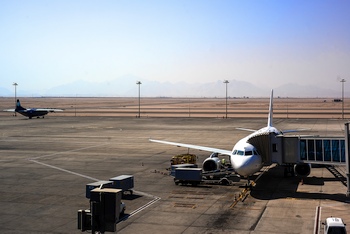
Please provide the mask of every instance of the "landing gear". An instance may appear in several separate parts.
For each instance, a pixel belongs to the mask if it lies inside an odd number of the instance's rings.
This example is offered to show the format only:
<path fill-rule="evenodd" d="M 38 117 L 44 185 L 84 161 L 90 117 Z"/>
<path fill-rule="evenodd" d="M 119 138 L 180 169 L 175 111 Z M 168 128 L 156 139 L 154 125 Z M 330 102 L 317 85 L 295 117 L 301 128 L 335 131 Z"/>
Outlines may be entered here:
<path fill-rule="evenodd" d="M 295 176 L 294 169 L 294 165 L 292 164 L 286 164 L 288 165 L 284 165 L 284 177 L 288 177 L 289 176 L 293 177 Z"/>
<path fill-rule="evenodd" d="M 253 188 L 253 184 L 255 184 L 255 182 L 253 181 L 251 182 L 249 175 L 247 178 L 247 183 L 245 185 L 241 186 L 238 187 L 247 189 L 251 190 Z"/>

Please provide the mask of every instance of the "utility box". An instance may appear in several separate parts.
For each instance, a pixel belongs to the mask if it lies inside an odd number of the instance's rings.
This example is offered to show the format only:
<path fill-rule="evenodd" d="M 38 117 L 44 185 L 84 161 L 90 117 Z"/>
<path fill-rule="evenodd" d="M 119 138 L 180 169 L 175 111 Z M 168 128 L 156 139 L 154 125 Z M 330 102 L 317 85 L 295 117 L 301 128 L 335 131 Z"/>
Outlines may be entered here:
<path fill-rule="evenodd" d="M 107 232 L 116 232 L 116 224 L 119 219 L 122 191 L 123 190 L 111 188 L 96 188 L 91 191 L 90 206 L 92 218 L 91 223 L 91 229 L 93 234 L 95 230 L 102 233 Z"/>
<path fill-rule="evenodd" d="M 113 182 L 111 181 L 98 181 L 96 182 L 90 183 L 86 185 L 86 198 L 90 199 L 90 194 L 91 190 L 96 189 L 94 188 L 98 188 L 102 186 L 102 188 L 113 188 Z"/>
<path fill-rule="evenodd" d="M 134 176 L 132 175 L 122 175 L 112 178 L 108 179 L 113 182 L 113 188 L 120 189 L 124 192 L 127 191 L 129 191 L 132 195 L 132 189 L 134 186 Z"/>

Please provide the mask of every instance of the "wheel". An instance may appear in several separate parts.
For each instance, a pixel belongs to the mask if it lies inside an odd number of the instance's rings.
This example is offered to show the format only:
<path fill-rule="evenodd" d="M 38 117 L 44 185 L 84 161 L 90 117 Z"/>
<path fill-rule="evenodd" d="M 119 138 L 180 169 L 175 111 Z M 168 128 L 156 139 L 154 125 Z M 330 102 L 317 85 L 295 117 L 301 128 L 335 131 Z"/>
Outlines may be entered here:
<path fill-rule="evenodd" d="M 221 184 L 224 185 L 229 185 L 229 181 L 225 178 L 221 180 Z"/>

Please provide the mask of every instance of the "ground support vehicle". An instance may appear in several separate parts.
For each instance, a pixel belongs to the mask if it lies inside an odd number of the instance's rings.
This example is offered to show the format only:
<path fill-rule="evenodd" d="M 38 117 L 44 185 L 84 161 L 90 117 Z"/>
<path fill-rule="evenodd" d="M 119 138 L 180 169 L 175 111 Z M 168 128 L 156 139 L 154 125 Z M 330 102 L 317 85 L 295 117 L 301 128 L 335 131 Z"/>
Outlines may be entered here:
<path fill-rule="evenodd" d="M 341 218 L 333 217 L 329 217 L 328 219 L 327 217 L 324 223 L 322 223 L 324 226 L 324 233 L 327 234 L 335 234 L 333 233 L 340 234 L 345 234 L 347 233 L 346 228 L 346 224 L 344 224 Z"/>
<path fill-rule="evenodd" d="M 180 154 L 182 155 L 177 155 L 172 157 L 171 161 L 171 165 L 186 164 L 196 164 L 196 162 L 197 156 L 193 154 Z"/>
<path fill-rule="evenodd" d="M 239 182 L 240 180 L 240 176 L 236 174 L 233 174 L 232 171 L 226 170 L 207 173 L 203 173 L 201 168 L 189 168 L 185 167 L 187 168 L 175 168 L 174 179 L 174 181 L 176 185 L 181 184 L 190 184 L 194 186 L 195 186 L 201 183 L 212 184 L 231 185 L 235 182 Z"/>
<path fill-rule="evenodd" d="M 195 186 L 201 183 L 202 179 L 202 169 L 200 168 L 176 168 L 175 170 L 175 174 L 174 181 L 176 185 L 180 184 L 180 183 L 184 185 L 185 184 L 190 184 L 193 186 Z"/>
<path fill-rule="evenodd" d="M 214 172 L 203 173 L 202 179 L 203 177 L 203 182 L 209 184 L 216 184 L 227 185 L 231 185 L 235 182 L 239 182 L 240 180 L 240 176 L 236 174 L 232 173 L 232 171 L 230 170 L 223 170 Z"/>

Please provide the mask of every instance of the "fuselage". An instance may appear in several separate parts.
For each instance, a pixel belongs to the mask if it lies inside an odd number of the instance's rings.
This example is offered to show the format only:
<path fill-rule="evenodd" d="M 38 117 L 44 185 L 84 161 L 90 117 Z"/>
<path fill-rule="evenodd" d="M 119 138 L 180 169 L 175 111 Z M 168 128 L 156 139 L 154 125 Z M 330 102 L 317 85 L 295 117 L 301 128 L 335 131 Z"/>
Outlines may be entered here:
<path fill-rule="evenodd" d="M 249 139 L 260 134 L 268 133 L 281 134 L 275 127 L 267 126 L 256 131 L 244 138 L 238 141 L 233 148 L 230 158 L 231 164 L 234 170 L 239 174 L 243 176 L 248 176 L 253 174 L 258 171 L 262 168 L 263 164 L 262 158 L 255 146 L 249 143 L 248 144 Z"/>
<path fill-rule="evenodd" d="M 228 155 L 233 169 L 241 176 L 249 176 L 253 174 L 261 169 L 264 163 L 261 156 L 259 152 L 255 146 L 249 143 L 251 138 L 258 136 L 263 133 L 263 135 L 272 133 L 276 135 L 283 134 L 273 126 L 273 89 L 271 91 L 268 120 L 267 123 L 267 127 L 262 128 L 256 131 L 248 129 L 244 129 L 250 131 L 254 132 L 243 138 L 237 142 L 234 146 L 232 151 L 228 150 L 221 149 L 203 146 L 172 142 L 157 140 L 150 139 L 150 141 L 155 142 L 183 147 L 212 152 L 217 155 L 218 154 Z M 216 157 L 210 157 L 205 160 L 203 164 L 204 169 L 204 163 L 207 170 L 208 171 L 218 170 L 222 166 L 219 159 Z"/>
<path fill-rule="evenodd" d="M 15 111 L 18 113 L 22 114 L 22 115 L 30 118 L 35 117 L 43 116 L 49 113 L 47 112 L 49 111 L 44 111 L 38 110 L 34 108 L 33 109 L 17 110 Z"/>

